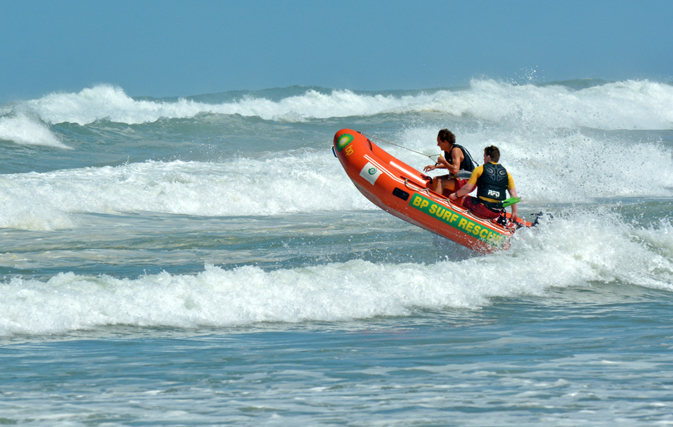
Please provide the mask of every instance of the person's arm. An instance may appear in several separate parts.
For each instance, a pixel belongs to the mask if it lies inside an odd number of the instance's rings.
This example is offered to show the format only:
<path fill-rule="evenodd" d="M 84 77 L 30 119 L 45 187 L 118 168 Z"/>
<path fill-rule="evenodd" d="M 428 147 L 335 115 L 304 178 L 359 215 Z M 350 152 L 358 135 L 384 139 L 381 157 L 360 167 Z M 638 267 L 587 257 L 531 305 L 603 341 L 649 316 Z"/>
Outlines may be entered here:
<path fill-rule="evenodd" d="M 446 168 L 448 169 L 451 174 L 456 175 L 459 173 L 461 164 L 464 159 L 464 156 L 462 150 L 454 146 L 450 153 L 452 160 L 452 164 L 450 164 L 444 160 Z"/>
<path fill-rule="evenodd" d="M 470 192 L 475 188 L 475 185 L 468 182 L 464 185 L 456 192 L 449 195 L 449 199 L 451 200 L 455 200 L 466 195 Z"/>
<path fill-rule="evenodd" d="M 423 171 L 426 172 L 434 170 L 439 166 L 436 165 L 428 165 L 424 167 Z"/>
<path fill-rule="evenodd" d="M 438 158 L 437 162 L 438 162 L 440 166 L 437 167 L 439 167 L 451 170 L 451 166 L 445 158 L 441 155 Z"/>
<path fill-rule="evenodd" d="M 441 154 L 438 158 L 437 163 L 434 165 L 429 165 L 423 168 L 424 172 L 426 172 L 434 170 L 439 168 L 440 169 L 447 168 L 448 163 Z"/>
<path fill-rule="evenodd" d="M 483 166 L 479 166 L 473 170 L 468 182 L 463 185 L 459 190 L 449 195 L 449 200 L 455 200 L 466 195 L 472 191 L 476 186 L 477 181 L 483 172 Z"/>
<path fill-rule="evenodd" d="M 512 175 L 509 172 L 507 173 L 508 177 L 508 190 L 510 194 L 511 197 L 518 197 L 516 192 L 515 185 Z M 513 224 L 516 220 L 518 215 L 518 206 L 519 205 L 516 204 L 512 205 L 512 213 L 510 219 L 510 220 Z"/>
<path fill-rule="evenodd" d="M 511 222 L 515 222 L 518 216 L 518 204 L 514 204 L 513 206 L 512 204 L 512 212 L 510 220 Z M 511 197 L 516 197 L 518 198 L 515 187 L 508 190 L 510 194 Z"/>

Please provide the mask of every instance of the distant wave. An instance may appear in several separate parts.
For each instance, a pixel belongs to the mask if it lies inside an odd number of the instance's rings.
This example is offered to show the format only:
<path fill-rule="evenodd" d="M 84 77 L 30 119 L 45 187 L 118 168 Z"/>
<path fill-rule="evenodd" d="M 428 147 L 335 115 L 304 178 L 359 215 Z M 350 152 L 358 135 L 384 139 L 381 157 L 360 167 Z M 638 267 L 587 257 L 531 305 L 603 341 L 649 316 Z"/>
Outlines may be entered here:
<path fill-rule="evenodd" d="M 294 87 L 286 97 L 278 96 L 278 91 L 274 100 L 251 93 L 226 101 L 211 103 L 193 99 L 161 100 L 135 99 L 127 95 L 122 88 L 102 84 L 76 93 L 54 93 L 39 99 L 18 103 L 5 108 L 0 118 L 0 138 L 22 144 L 63 145 L 44 124 L 75 123 L 83 126 L 101 120 L 129 124 L 151 123 L 161 119 L 191 118 L 203 113 L 257 117 L 267 120 L 295 122 L 316 119 L 371 116 L 381 114 L 400 114 L 429 111 L 458 116 L 470 116 L 476 119 L 491 122 L 510 120 L 526 123 L 533 122 L 540 126 L 569 128 L 584 127 L 609 130 L 620 129 L 647 129 L 652 130 L 673 129 L 673 85 L 644 80 L 638 81 L 633 80 L 582 86 L 576 82 L 539 85 L 528 84 L 520 85 L 489 80 L 473 80 L 468 88 L 456 90 L 433 90 L 397 93 L 358 93 L 348 90 L 318 90 L 311 87 L 299 95 Z"/>

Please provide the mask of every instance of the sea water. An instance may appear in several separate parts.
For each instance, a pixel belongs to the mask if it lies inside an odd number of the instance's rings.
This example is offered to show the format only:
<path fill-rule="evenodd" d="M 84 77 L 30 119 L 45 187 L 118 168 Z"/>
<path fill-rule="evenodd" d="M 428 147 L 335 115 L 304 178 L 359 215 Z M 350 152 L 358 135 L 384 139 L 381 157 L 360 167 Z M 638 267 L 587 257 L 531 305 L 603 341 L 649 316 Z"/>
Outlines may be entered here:
<path fill-rule="evenodd" d="M 673 85 L 661 82 L 584 80 L 538 84 L 474 80 L 468 87 L 410 91 L 370 92 L 303 87 L 161 99 L 130 97 L 122 88 L 104 85 L 0 105 L 0 424 L 89 426 L 102 425 L 518 425 L 673 425 Z M 376 143 L 418 170 L 433 161 L 398 145 L 429 155 L 439 154 L 437 130 L 448 127 L 477 160 L 487 144 L 500 147 L 502 164 L 512 173 L 521 201 L 519 212 L 526 220 L 543 211 L 539 226 L 516 233 L 510 250 L 482 256 L 380 211 L 357 191 L 330 150 L 334 133 L 348 127 L 395 144 Z"/>

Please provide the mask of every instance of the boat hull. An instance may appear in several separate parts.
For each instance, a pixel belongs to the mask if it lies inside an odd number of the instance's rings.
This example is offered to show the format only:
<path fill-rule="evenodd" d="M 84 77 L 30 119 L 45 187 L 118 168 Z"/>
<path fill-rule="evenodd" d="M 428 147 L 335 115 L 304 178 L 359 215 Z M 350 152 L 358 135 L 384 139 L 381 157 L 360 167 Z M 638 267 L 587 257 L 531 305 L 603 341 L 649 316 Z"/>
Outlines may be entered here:
<path fill-rule="evenodd" d="M 381 209 L 401 219 L 481 253 L 488 253 L 507 248 L 516 227 L 504 227 L 493 220 L 477 217 L 456 202 L 452 202 L 447 198 L 434 192 L 428 188 L 429 181 L 425 175 L 386 152 L 361 133 L 348 129 L 342 129 L 334 136 L 334 151 L 352 182 L 363 195 Z M 530 226 L 527 222 L 521 221 L 519 225 Z"/>

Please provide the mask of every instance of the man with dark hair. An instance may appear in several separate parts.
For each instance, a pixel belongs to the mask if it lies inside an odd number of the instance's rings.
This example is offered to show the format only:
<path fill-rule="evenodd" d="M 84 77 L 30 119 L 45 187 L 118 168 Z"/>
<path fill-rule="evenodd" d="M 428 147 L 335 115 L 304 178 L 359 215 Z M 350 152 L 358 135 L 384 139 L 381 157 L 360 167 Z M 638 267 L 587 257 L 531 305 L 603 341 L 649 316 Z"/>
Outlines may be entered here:
<path fill-rule="evenodd" d="M 454 201 L 466 195 L 477 186 L 477 197 L 468 196 L 462 201 L 462 205 L 478 216 L 491 219 L 499 217 L 504 210 L 502 201 L 506 199 L 506 189 L 512 197 L 518 197 L 512 177 L 503 166 L 498 164 L 500 155 L 498 147 L 490 146 L 484 149 L 484 164 L 474 169 L 467 183 L 454 193 L 449 196 L 450 200 Z M 517 217 L 518 210 L 516 203 L 512 207 L 512 214 L 510 219 L 513 223 Z"/>
<path fill-rule="evenodd" d="M 439 131 L 437 138 L 437 144 L 444 152 L 444 156 L 440 155 L 435 165 L 429 165 L 424 168 L 425 173 L 435 169 L 448 169 L 450 175 L 444 175 L 432 178 L 433 191 L 441 195 L 445 189 L 451 191 L 456 191 L 465 184 L 468 180 L 456 178 L 460 171 L 465 171 L 469 172 L 473 171 L 476 166 L 465 148 L 455 143 L 455 135 L 447 129 L 443 129 Z"/>

